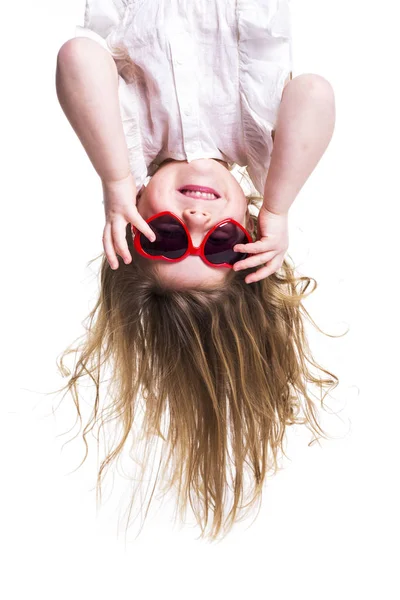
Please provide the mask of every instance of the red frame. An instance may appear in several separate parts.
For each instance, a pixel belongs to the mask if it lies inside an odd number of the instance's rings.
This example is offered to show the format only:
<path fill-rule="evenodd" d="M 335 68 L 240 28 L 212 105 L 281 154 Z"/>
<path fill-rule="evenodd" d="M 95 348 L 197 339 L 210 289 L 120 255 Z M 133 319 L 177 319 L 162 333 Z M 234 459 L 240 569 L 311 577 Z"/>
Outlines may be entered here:
<path fill-rule="evenodd" d="M 148 259 L 157 260 L 164 260 L 170 262 L 178 262 L 184 259 L 189 255 L 199 256 L 207 265 L 214 267 L 228 267 L 233 268 L 233 265 L 228 263 L 215 264 L 210 262 L 204 254 L 204 248 L 207 240 L 217 227 L 226 222 L 231 222 L 238 226 L 246 235 L 249 243 L 253 241 L 250 234 L 242 225 L 232 218 L 226 218 L 217 223 L 204 237 L 199 247 L 194 246 L 186 224 L 176 215 L 170 211 L 162 211 L 150 217 L 146 222 L 149 223 L 154 219 L 164 215 L 172 215 L 183 227 L 187 235 L 189 244 L 187 249 L 183 256 L 179 258 L 168 258 L 164 256 L 155 256 L 147 254 L 143 249 L 140 242 L 140 235 L 136 235 L 136 233 L 141 233 L 135 226 L 131 224 L 131 228 L 134 239 L 134 247 L 137 252 Z M 247 255 L 246 253 L 239 253 Z"/>

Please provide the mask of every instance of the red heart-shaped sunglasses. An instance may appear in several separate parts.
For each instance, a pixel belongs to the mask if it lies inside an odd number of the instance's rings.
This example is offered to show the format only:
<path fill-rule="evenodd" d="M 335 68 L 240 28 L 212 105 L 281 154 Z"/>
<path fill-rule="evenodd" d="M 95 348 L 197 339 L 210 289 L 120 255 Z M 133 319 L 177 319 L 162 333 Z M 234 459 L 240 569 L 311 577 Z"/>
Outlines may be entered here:
<path fill-rule="evenodd" d="M 134 239 L 134 248 L 140 255 L 153 260 L 163 260 L 171 262 L 176 262 L 184 259 L 189 255 L 199 256 L 207 265 L 214 267 L 231 267 L 238 261 L 247 257 L 247 253 L 235 252 L 232 248 L 237 244 L 245 244 L 253 241 L 249 232 L 239 223 L 231 218 L 226 218 L 215 225 L 205 236 L 199 248 L 194 246 L 186 224 L 176 215 L 169 211 L 162 211 L 145 220 L 156 235 L 156 240 L 152 242 L 132 224 L 131 228 Z"/>

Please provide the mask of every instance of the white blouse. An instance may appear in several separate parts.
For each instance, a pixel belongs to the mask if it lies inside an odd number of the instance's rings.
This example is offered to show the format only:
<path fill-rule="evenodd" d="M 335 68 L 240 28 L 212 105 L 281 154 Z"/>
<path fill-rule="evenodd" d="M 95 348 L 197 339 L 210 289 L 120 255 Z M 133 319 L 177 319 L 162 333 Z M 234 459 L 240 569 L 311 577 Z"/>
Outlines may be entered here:
<path fill-rule="evenodd" d="M 166 158 L 190 161 L 201 158 L 215 158 L 228 162 L 230 166 L 245 166 L 256 190 L 263 194 L 273 146 L 272 136 L 285 83 L 292 70 L 290 0 L 87 0 L 83 26 L 75 26 L 75 37 L 85 36 L 97 41 L 116 59 L 119 76 L 119 98 L 122 121 L 129 154 L 130 167 L 135 179 L 138 192 Z M 121 56 L 114 48 L 120 44 L 124 45 L 133 62 L 138 66 L 134 79 L 130 81 L 123 74 Z"/>

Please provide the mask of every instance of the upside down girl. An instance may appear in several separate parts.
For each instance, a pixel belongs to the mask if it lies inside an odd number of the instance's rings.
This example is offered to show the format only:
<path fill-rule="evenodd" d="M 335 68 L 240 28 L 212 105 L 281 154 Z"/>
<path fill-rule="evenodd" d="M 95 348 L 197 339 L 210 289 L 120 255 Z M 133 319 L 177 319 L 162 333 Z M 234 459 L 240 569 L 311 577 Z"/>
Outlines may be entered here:
<path fill-rule="evenodd" d="M 77 26 L 75 36 L 62 45 L 57 57 L 56 85 L 59 102 L 101 180 L 105 219 L 98 300 L 90 314 L 86 333 L 78 346 L 65 350 L 58 364 L 79 411 L 78 384 L 88 374 L 97 387 L 96 403 L 83 435 L 106 419 L 117 419 L 122 431 L 120 441 L 99 467 L 98 486 L 107 466 L 120 455 L 136 420 L 141 397 L 144 401 L 143 437 L 146 448 L 156 438 L 164 444 L 161 478 L 167 490 L 178 484 L 177 501 L 182 516 L 190 503 L 203 535 L 213 540 L 229 531 L 244 510 L 260 500 L 267 473 L 278 471 L 278 450 L 283 449 L 286 426 L 303 422 L 316 436 L 324 435 L 310 388 L 316 386 L 323 397 L 338 384 L 338 378 L 316 362 L 307 342 L 303 319 L 311 319 L 302 302 L 317 286 L 312 277 L 297 276 L 287 254 L 289 209 L 330 143 L 335 123 L 335 103 L 332 85 L 322 76 L 310 73 L 293 76 L 290 0 L 87 0 L 84 26 Z M 112 377 L 101 411 L 101 371 L 110 366 Z M 69 353 L 79 356 L 72 375 L 63 362 Z M 246 195 L 241 183 L 244 176 L 254 191 Z M 228 512 L 227 491 L 232 490 L 232 506 Z"/>

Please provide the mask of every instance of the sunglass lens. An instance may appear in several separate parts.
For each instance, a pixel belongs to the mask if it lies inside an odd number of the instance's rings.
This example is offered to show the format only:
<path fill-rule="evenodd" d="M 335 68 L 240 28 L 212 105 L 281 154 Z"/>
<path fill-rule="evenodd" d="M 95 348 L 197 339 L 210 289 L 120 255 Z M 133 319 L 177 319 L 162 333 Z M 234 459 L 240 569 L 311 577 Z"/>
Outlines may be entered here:
<path fill-rule="evenodd" d="M 177 219 L 170 215 L 163 215 L 154 219 L 148 223 L 150 227 L 156 233 L 156 240 L 152 243 L 142 234 L 140 234 L 140 239 L 143 250 L 150 255 L 157 256 L 164 256 L 171 259 L 183 257 L 188 247 L 188 239 L 184 229 Z"/>
<path fill-rule="evenodd" d="M 213 264 L 221 264 L 223 263 L 232 264 L 246 257 L 246 253 L 241 253 L 233 251 L 233 247 L 237 244 L 247 243 L 248 239 L 243 230 L 233 223 L 231 221 L 223 224 L 211 233 L 206 242 L 204 250 L 206 258 Z"/>

